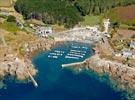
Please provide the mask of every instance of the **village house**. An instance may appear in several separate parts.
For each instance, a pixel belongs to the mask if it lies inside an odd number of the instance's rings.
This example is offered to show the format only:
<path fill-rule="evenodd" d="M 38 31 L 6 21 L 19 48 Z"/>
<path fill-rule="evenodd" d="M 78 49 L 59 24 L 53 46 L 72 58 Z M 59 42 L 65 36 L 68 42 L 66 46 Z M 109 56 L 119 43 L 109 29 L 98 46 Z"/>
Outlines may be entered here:
<path fill-rule="evenodd" d="M 36 34 L 42 37 L 46 37 L 53 32 L 51 27 L 38 27 L 36 30 Z"/>
<path fill-rule="evenodd" d="M 121 51 L 123 52 L 120 54 L 124 57 L 128 58 L 132 58 L 135 59 L 135 51 L 127 49 L 125 49 Z"/>

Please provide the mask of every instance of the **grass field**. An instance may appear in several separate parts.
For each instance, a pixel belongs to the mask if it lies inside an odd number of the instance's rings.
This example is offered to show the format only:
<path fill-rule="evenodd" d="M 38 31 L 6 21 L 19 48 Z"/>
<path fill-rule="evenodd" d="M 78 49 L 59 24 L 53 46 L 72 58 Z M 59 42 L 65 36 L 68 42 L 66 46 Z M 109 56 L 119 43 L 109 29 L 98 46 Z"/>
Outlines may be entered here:
<path fill-rule="evenodd" d="M 4 23 L 0 23 L 1 28 L 7 30 L 7 31 L 15 33 L 16 32 L 19 30 L 16 25 L 16 23 L 11 22 L 7 22 L 5 21 Z"/>
<path fill-rule="evenodd" d="M 102 18 L 102 15 L 98 16 L 86 16 L 84 17 L 84 21 L 83 21 L 79 24 L 84 25 L 91 25 L 89 26 L 100 24 L 102 20 L 103 16 Z"/>
<path fill-rule="evenodd" d="M 135 26 L 130 25 L 132 26 L 124 24 L 120 24 L 120 27 L 124 29 L 130 29 L 135 30 Z"/>
<path fill-rule="evenodd" d="M 0 0 L 0 7 L 7 7 L 12 5 L 12 0 Z"/>

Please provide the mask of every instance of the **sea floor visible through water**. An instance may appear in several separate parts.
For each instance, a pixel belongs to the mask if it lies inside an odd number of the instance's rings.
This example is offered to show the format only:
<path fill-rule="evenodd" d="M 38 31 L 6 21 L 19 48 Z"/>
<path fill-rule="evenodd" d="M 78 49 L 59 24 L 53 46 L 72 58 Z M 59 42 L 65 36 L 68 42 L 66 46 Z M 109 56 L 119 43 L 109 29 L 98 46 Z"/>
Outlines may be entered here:
<path fill-rule="evenodd" d="M 78 73 L 75 73 L 72 69 L 64 68 L 60 65 L 64 64 L 83 61 L 87 58 L 91 57 L 94 53 L 93 49 L 92 51 L 93 46 L 89 44 L 80 43 L 74 42 L 67 42 L 52 49 L 52 50 L 39 53 L 39 54 L 34 56 L 32 60 L 34 65 L 38 70 L 38 74 L 34 77 L 38 84 L 38 86 L 36 89 L 31 82 L 27 83 L 15 83 L 14 80 L 6 80 L 5 82 L 7 86 L 5 89 L 0 89 L 0 100 L 126 100 L 122 92 L 115 91 L 112 87 L 107 84 L 107 81 L 110 81 L 108 78 L 105 78 L 106 81 L 100 81 L 99 76 L 98 76 L 92 72 L 84 70 Z"/>

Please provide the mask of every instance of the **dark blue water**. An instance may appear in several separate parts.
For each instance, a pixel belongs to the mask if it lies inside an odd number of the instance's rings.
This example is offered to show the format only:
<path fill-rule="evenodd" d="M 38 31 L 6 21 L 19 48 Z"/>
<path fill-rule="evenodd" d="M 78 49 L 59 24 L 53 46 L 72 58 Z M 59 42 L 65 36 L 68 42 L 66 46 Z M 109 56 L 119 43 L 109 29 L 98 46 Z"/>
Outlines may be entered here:
<path fill-rule="evenodd" d="M 36 88 L 30 83 L 25 84 L 23 83 L 16 83 L 12 80 L 10 80 L 6 81 L 7 87 L 7 89 L 1 89 L 0 92 L 0 100 L 124 100 L 126 99 L 122 99 L 122 93 L 114 91 L 106 82 L 101 81 L 97 78 L 100 78 L 94 74 L 87 71 L 83 71 L 79 73 L 74 72 L 70 69 L 64 68 L 64 70 L 61 66 L 61 64 L 74 62 L 78 61 L 82 61 L 87 58 L 91 56 L 93 54 L 92 47 L 87 44 L 74 43 L 75 46 L 85 46 L 90 48 L 86 49 L 88 48 L 73 48 L 70 46 L 74 44 L 72 43 L 67 43 L 65 44 L 57 47 L 47 52 L 43 52 L 33 58 L 33 62 L 36 67 L 39 71 L 37 76 L 35 78 L 37 81 L 39 86 Z M 65 56 L 69 53 L 71 49 L 78 50 L 86 51 L 84 58 L 76 59 L 66 59 Z M 55 50 L 64 51 L 63 56 L 58 56 L 57 60 L 56 58 L 48 58 L 49 53 L 54 53 Z"/>

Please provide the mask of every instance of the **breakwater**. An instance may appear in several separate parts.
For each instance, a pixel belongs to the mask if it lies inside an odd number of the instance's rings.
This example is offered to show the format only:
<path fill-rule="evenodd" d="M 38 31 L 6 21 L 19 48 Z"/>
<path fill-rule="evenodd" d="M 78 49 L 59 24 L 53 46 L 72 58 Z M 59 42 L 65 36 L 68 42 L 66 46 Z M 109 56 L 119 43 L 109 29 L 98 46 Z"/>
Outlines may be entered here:
<path fill-rule="evenodd" d="M 101 59 L 99 55 L 97 54 L 93 56 L 92 57 L 87 59 L 82 62 L 76 63 L 78 64 L 73 63 L 73 65 L 71 62 L 72 67 L 76 67 L 80 69 L 81 68 L 85 68 L 89 70 L 91 70 L 99 74 L 105 74 L 105 73 L 109 75 L 110 79 L 111 79 L 117 82 L 118 87 L 117 86 L 117 90 L 119 87 L 119 89 L 123 91 L 127 91 L 128 93 L 128 97 L 127 95 L 128 100 L 135 99 L 135 93 L 134 95 L 135 87 L 135 69 L 128 66 L 129 65 L 124 65 L 115 61 L 110 61 L 103 58 Z M 69 65 L 68 63 L 66 67 L 70 67 L 70 63 Z"/>
<path fill-rule="evenodd" d="M 56 99 L 61 100 L 101 100 L 101 98 L 104 100 L 122 100 L 121 93 L 122 92 L 118 93 L 115 91 L 109 86 L 108 86 L 106 82 L 103 82 L 99 81 L 98 76 L 90 72 L 86 71 L 85 71 L 78 73 L 73 72 L 73 70 L 64 68 L 61 67 L 61 64 L 66 64 L 71 63 L 84 61 L 85 59 L 90 58 L 93 54 L 92 46 L 88 44 L 87 45 L 79 43 L 74 43 L 70 42 L 72 43 L 65 43 L 56 47 L 51 49 L 51 50 L 44 52 L 40 52 L 39 54 L 34 56 L 32 60 L 34 66 L 38 69 L 38 73 L 35 78 L 38 84 L 38 85 L 37 89 L 33 88 L 33 84 L 31 82 L 26 84 L 18 84 L 11 81 L 7 82 L 8 87 L 6 88 L 8 89 L 1 89 L 0 92 L 0 100 L 10 100 L 11 98 L 14 100 L 38 100 L 40 97 L 40 100 L 44 100 L 44 99 L 48 100 L 52 100 Z M 76 56 L 79 59 L 71 58 L 67 58 L 65 57 L 69 54 L 74 54 L 69 56 Z M 83 58 L 78 56 L 76 55 L 83 55 Z M 82 54 L 81 50 L 82 51 L 84 52 Z"/>

